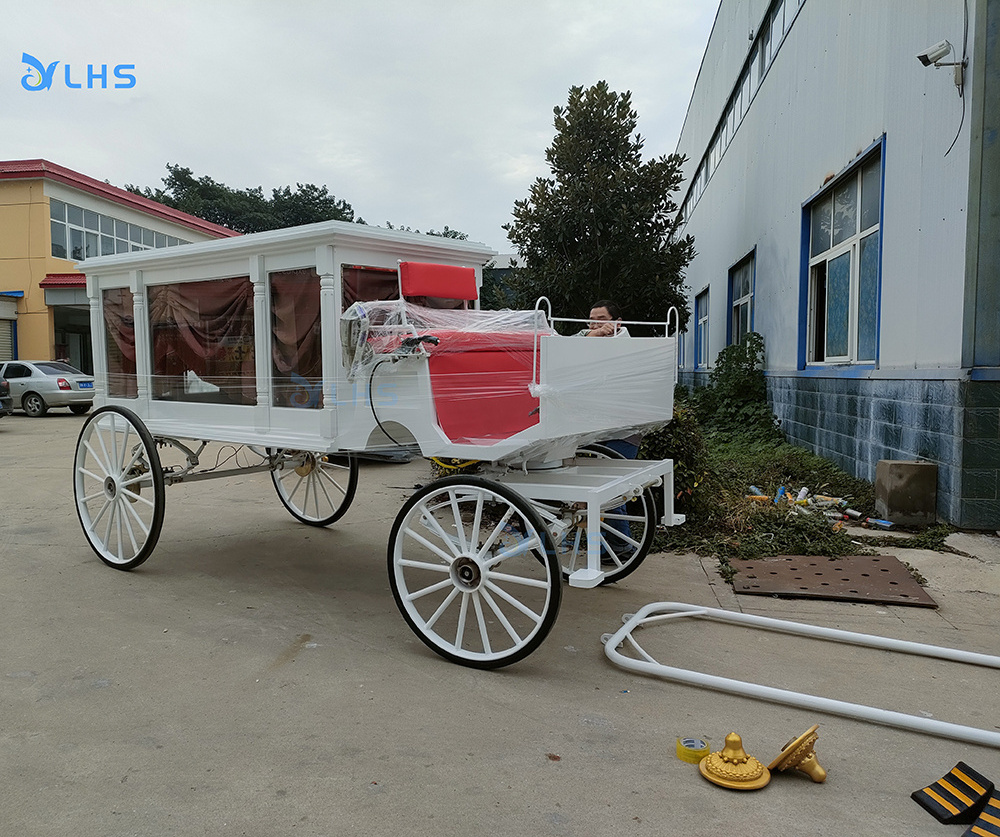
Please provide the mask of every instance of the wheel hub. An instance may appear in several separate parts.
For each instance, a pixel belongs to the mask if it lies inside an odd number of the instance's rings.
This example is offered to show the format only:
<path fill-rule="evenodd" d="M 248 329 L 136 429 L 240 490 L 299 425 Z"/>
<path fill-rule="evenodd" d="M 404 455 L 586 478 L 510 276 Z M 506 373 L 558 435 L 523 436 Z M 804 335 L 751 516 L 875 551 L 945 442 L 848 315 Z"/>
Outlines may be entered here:
<path fill-rule="evenodd" d="M 108 475 L 104 482 L 104 490 L 106 497 L 110 500 L 114 500 L 118 494 L 118 484 L 114 477 Z"/>
<path fill-rule="evenodd" d="M 293 470 L 301 477 L 306 477 L 313 471 L 316 465 L 316 458 L 312 453 L 306 455 L 302 463 Z"/>
<path fill-rule="evenodd" d="M 452 563 L 451 570 L 452 582 L 458 587 L 467 591 L 474 591 L 482 585 L 482 569 L 476 560 L 469 556 L 461 556 Z"/>

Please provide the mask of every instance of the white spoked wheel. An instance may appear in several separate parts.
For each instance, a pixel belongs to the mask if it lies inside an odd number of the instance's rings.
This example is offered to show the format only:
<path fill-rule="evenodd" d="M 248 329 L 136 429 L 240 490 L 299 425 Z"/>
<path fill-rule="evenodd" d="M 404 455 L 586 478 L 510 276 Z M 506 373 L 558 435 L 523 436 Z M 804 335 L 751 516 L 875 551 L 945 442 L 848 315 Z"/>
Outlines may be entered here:
<path fill-rule="evenodd" d="M 339 519 L 349 508 L 354 498 L 358 483 L 359 469 L 357 457 L 349 454 L 331 454 L 289 450 L 280 450 L 274 453 L 275 463 L 270 475 L 280 500 L 287 510 L 300 521 L 313 526 L 327 526 Z"/>
<path fill-rule="evenodd" d="M 602 507 L 600 527 L 601 539 L 601 567 L 605 574 L 601 585 L 617 582 L 636 570 L 648 553 L 655 533 L 657 516 L 655 498 L 651 489 L 646 489 L 637 497 L 622 505 Z M 587 521 L 585 509 L 562 508 L 557 512 L 551 503 L 543 506 L 546 518 L 557 513 L 562 519 L 562 532 L 558 538 L 554 538 L 558 557 L 564 576 L 568 578 L 574 571 L 587 567 Z M 577 458 L 624 459 L 620 453 L 599 443 L 577 450 Z"/>
<path fill-rule="evenodd" d="M 74 466 L 74 493 L 78 516 L 89 543 L 101 560 L 115 569 L 129 570 L 141 564 L 149 557 L 159 538 L 163 520 L 165 501 L 164 477 L 154 440 L 140 419 L 128 409 L 108 406 L 98 409 L 87 419 L 78 438 Z"/>
<path fill-rule="evenodd" d="M 478 477 L 454 476 L 427 484 L 409 499 L 396 517 L 388 543 L 388 570 L 393 595 L 405 620 L 424 643 L 446 659 L 475 668 L 497 668 L 523 659 L 540 645 L 555 622 L 561 599 L 560 571 L 547 531 L 528 502 L 507 487 Z"/>

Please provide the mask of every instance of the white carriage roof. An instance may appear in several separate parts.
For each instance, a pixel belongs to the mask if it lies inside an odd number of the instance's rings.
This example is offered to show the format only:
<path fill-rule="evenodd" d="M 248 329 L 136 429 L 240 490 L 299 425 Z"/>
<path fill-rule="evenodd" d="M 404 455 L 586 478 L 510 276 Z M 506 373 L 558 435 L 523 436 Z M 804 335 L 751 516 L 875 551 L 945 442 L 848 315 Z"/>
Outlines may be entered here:
<path fill-rule="evenodd" d="M 356 247 L 396 253 L 400 257 L 408 257 L 424 260 L 439 258 L 466 260 L 471 264 L 483 264 L 497 255 L 496 251 L 484 244 L 416 233 L 393 230 L 343 221 L 329 221 L 251 234 L 225 239 L 110 256 L 92 257 L 80 263 L 77 269 L 88 274 L 120 271 L 124 269 L 147 269 L 163 265 L 179 266 L 189 262 L 203 262 L 207 259 L 266 253 L 270 254 L 300 250 L 304 248 L 327 245 Z"/>

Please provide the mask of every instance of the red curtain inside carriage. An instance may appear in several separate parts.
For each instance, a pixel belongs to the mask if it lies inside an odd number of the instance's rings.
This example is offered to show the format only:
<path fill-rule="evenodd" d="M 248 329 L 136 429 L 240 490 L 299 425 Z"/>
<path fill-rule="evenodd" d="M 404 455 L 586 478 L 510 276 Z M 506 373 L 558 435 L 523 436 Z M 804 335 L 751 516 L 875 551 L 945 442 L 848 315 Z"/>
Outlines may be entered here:
<path fill-rule="evenodd" d="M 115 397 L 134 398 L 137 394 L 136 361 L 133 297 L 131 290 L 127 288 L 116 288 L 102 291 L 102 307 L 104 319 L 107 366 L 107 380 L 108 396 Z"/>
<path fill-rule="evenodd" d="M 147 286 L 152 354 L 153 399 L 179 400 L 251 405 L 256 403 L 256 383 L 253 314 L 253 288 L 248 275 L 230 278 L 162 285 Z"/>

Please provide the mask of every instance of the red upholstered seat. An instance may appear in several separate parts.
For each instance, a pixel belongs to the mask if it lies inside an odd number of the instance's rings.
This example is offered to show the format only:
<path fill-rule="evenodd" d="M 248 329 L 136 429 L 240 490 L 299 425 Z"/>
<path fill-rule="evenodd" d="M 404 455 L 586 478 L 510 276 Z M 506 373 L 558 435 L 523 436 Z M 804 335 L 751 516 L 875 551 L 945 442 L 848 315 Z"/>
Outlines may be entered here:
<path fill-rule="evenodd" d="M 449 439 L 456 443 L 487 445 L 510 437 L 538 423 L 539 419 L 539 400 L 528 391 L 533 375 L 532 334 L 502 335 L 519 339 L 506 345 L 496 341 L 497 334 L 475 335 L 465 333 L 462 341 L 441 339 L 441 344 L 432 348 L 429 360 L 431 383 L 438 424 Z M 493 339 L 476 343 L 465 340 L 470 337 L 483 337 Z"/>
<path fill-rule="evenodd" d="M 420 297 L 440 298 L 472 301 L 478 298 L 475 268 L 413 262 L 400 262 L 399 269 L 401 296 L 405 298 Z"/>

